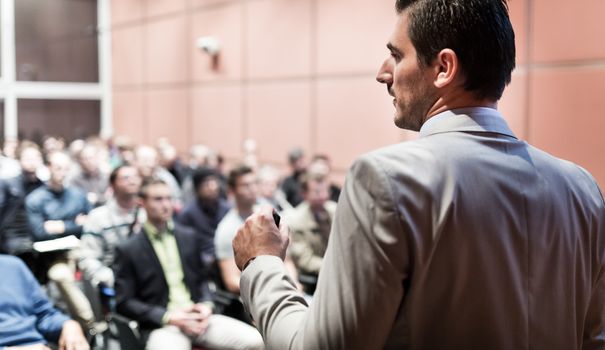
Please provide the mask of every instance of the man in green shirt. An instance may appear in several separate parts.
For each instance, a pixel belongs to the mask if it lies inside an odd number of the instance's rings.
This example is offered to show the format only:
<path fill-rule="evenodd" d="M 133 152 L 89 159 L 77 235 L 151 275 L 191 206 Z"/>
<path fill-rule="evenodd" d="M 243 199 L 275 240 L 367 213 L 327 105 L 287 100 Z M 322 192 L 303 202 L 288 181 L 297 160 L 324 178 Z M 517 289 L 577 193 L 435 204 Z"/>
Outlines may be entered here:
<path fill-rule="evenodd" d="M 147 214 L 147 219 L 140 233 L 134 235 L 127 241 L 117 247 L 115 268 L 117 311 L 122 314 L 139 322 L 147 349 L 191 349 L 192 345 L 207 347 L 214 349 L 263 349 L 263 341 L 257 330 L 250 326 L 237 320 L 213 313 L 214 306 L 208 285 L 209 277 L 205 275 L 199 243 L 193 230 L 174 223 L 172 198 L 169 186 L 161 180 L 153 178 L 145 182 L 141 188 L 140 201 Z"/>

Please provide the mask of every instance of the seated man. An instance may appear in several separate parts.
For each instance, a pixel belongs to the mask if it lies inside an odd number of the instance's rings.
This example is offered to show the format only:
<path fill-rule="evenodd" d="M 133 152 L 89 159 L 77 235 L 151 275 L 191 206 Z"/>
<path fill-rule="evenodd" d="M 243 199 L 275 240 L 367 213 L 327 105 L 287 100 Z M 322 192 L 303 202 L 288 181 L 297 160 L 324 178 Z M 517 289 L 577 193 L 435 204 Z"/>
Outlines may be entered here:
<path fill-rule="evenodd" d="M 37 145 L 27 141 L 23 141 L 18 151 L 19 162 L 21 166 L 21 174 L 15 178 L 7 179 L 0 179 L 0 250 L 1 252 L 20 257 L 28 266 L 33 271 L 35 276 L 43 280 L 40 275 L 47 272 L 37 268 L 37 264 L 36 255 L 33 250 L 32 230 L 29 224 L 25 204 L 25 198 L 32 192 L 43 184 L 37 175 L 38 169 L 43 165 L 42 160 L 42 156 Z"/>
<path fill-rule="evenodd" d="M 214 169 L 203 167 L 196 170 L 193 174 L 193 188 L 195 192 L 196 199 L 189 203 L 179 215 L 177 221 L 181 224 L 192 228 L 196 231 L 203 257 L 209 264 L 214 261 L 215 252 L 214 241 L 215 231 L 219 223 L 230 209 L 230 204 L 220 194 L 220 180 L 218 174 Z"/>
<path fill-rule="evenodd" d="M 56 150 L 48 155 L 48 166 L 50 173 L 50 178 L 46 184 L 38 188 L 26 197 L 25 205 L 29 223 L 35 240 L 40 241 L 50 240 L 71 235 L 80 237 L 86 216 L 90 210 L 90 205 L 84 193 L 72 186 L 66 186 L 65 182 L 71 167 L 71 160 L 67 154 Z M 71 258 L 68 251 L 60 249 L 51 253 L 46 253 L 48 257 L 40 264 L 48 269 L 48 278 L 57 284 L 64 300 L 68 305 L 71 314 L 83 325 L 87 328 L 93 327 L 94 315 L 89 301 L 74 283 L 74 273 L 70 263 Z"/>
<path fill-rule="evenodd" d="M 230 172 L 228 178 L 228 184 L 229 190 L 233 197 L 235 205 L 225 216 L 218 226 L 214 240 L 217 261 L 225 289 L 231 293 L 239 295 L 240 291 L 239 285 L 241 274 L 235 263 L 232 245 L 232 241 L 236 234 L 238 229 L 244 224 L 246 218 L 252 215 L 258 201 L 258 182 L 257 177 L 252 168 L 245 165 L 240 165 L 233 168 Z M 296 269 L 290 259 L 286 258 L 286 266 L 290 275 L 296 281 L 298 277 Z"/>
<path fill-rule="evenodd" d="M 127 165 L 120 165 L 111 172 L 109 180 L 113 195 L 106 204 L 96 208 L 91 211 L 84 226 L 84 233 L 81 239 L 81 246 L 79 250 L 79 267 L 84 273 L 85 277 L 95 285 L 102 283 L 108 287 L 113 287 L 114 276 L 111 267 L 114 262 L 115 248 L 119 243 L 124 241 L 133 233 L 140 230 L 140 225 L 147 220 L 144 210 L 138 208 L 138 193 L 141 183 L 141 178 L 136 167 Z"/>
<path fill-rule="evenodd" d="M 70 235 L 80 236 L 82 232 L 82 226 L 91 207 L 83 192 L 71 186 L 65 186 L 66 178 L 70 171 L 71 161 L 67 154 L 60 152 L 53 152 L 48 157 L 48 165 L 50 173 L 50 178 L 47 184 L 36 189 L 26 198 L 26 208 L 33 235 L 36 241 L 49 240 Z"/>
<path fill-rule="evenodd" d="M 49 342 L 58 344 L 60 350 L 66 349 L 73 350 L 88 350 L 89 346 L 78 323 L 72 320 L 55 309 L 43 292 L 33 275 L 22 261 L 15 257 L 0 254 L 0 306 L 0 349 L 50 349 L 45 345 Z"/>
<path fill-rule="evenodd" d="M 326 178 L 318 174 L 309 173 L 301 176 L 301 188 L 304 201 L 295 208 L 289 212 L 286 219 L 290 227 L 291 235 L 290 255 L 294 262 L 299 272 L 303 274 L 318 275 L 327 246 L 332 222 L 336 209 L 337 204 L 329 200 L 330 194 L 330 186 Z M 310 295 L 313 291 L 306 290 Z"/>
<path fill-rule="evenodd" d="M 84 147 L 77 155 L 77 159 L 79 167 L 75 176 L 70 181 L 70 185 L 80 190 L 85 193 L 88 200 L 92 207 L 97 207 L 104 204 L 106 200 L 106 193 L 108 186 L 108 175 L 101 165 L 103 161 L 102 150 L 96 145 L 92 143 L 86 143 Z"/>
<path fill-rule="evenodd" d="M 173 203 L 169 186 L 161 180 L 153 177 L 145 181 L 140 190 L 140 202 L 147 214 L 147 220 L 143 226 L 142 232 L 134 235 L 116 248 L 115 272 L 116 304 L 119 313 L 139 322 L 147 349 L 170 350 L 191 349 L 192 345 L 207 347 L 214 349 L 262 349 L 264 345 L 261 337 L 256 329 L 239 321 L 220 315 L 213 315 L 213 305 L 195 233 L 192 229 L 172 223 Z"/>

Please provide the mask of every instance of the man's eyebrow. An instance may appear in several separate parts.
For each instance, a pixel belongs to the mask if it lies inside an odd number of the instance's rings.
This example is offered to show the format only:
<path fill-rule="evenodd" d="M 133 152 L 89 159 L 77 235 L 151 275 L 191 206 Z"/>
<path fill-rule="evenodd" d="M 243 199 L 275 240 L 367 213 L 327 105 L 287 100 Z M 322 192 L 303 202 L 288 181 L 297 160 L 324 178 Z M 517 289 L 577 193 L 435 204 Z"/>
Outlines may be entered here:
<path fill-rule="evenodd" d="M 391 52 L 400 53 L 400 52 L 393 44 L 389 43 L 387 43 L 387 47 Z"/>

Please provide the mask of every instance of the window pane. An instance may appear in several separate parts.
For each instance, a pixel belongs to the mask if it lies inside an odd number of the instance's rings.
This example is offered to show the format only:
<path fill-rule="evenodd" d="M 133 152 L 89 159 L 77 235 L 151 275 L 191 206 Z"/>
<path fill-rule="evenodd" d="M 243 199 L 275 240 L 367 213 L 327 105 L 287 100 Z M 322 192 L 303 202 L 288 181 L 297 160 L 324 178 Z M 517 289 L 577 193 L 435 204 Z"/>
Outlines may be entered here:
<path fill-rule="evenodd" d="M 100 101 L 62 100 L 36 100 L 22 99 L 18 101 L 18 127 L 20 139 L 27 139 L 41 143 L 44 137 L 48 135 L 63 137 L 68 143 L 77 138 L 84 138 L 99 134 L 100 130 Z"/>
<path fill-rule="evenodd" d="M 98 72 L 97 23 L 97 0 L 16 0 L 15 5 L 15 36 L 16 48 L 17 80 L 25 81 L 98 82 Z"/>

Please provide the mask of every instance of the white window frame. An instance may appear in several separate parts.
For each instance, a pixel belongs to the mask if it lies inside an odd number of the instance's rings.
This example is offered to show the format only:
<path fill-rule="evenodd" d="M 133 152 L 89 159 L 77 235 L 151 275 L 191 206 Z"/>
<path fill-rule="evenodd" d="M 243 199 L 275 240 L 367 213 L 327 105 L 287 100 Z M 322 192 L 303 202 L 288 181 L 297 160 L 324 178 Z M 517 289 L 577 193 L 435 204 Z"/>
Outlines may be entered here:
<path fill-rule="evenodd" d="M 18 99 L 71 100 L 95 100 L 100 101 L 100 133 L 102 137 L 108 137 L 113 134 L 112 117 L 111 78 L 111 43 L 110 0 L 97 0 L 97 18 L 99 83 L 43 82 L 16 81 L 15 26 L 15 0 L 0 0 L 0 7 L 1 15 L 0 20 L 2 44 L 0 48 L 2 60 L 0 83 L 0 97 L 4 102 L 4 139 L 14 139 L 18 137 L 18 114 L 17 103 Z"/>

